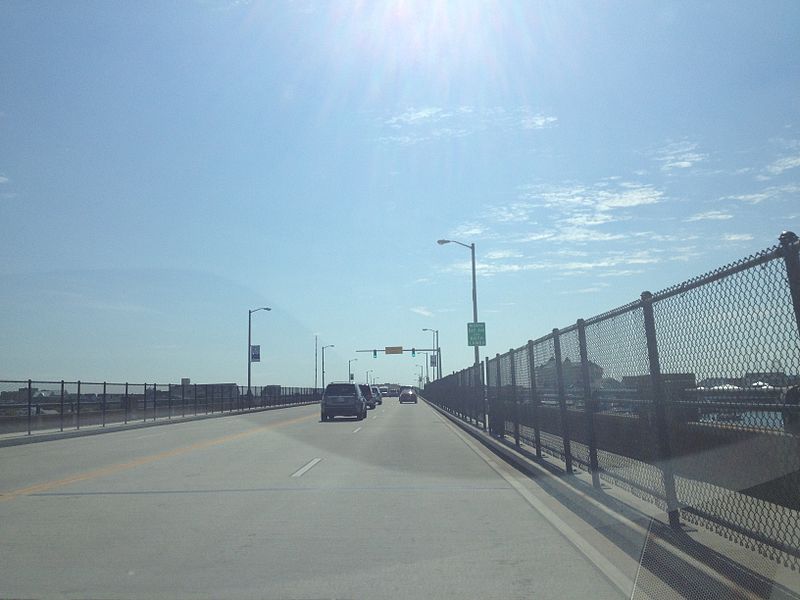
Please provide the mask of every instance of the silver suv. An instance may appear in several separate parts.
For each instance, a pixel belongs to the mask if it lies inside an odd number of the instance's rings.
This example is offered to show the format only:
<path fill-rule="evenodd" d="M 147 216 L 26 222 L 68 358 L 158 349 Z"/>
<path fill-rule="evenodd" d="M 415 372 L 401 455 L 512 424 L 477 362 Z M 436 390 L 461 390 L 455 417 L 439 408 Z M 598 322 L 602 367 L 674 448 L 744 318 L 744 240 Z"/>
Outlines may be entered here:
<path fill-rule="evenodd" d="M 349 382 L 332 382 L 327 385 L 323 394 L 321 401 L 321 421 L 328 421 L 337 416 L 356 416 L 358 420 L 366 418 L 367 410 L 366 401 L 360 389 L 359 385 Z"/>

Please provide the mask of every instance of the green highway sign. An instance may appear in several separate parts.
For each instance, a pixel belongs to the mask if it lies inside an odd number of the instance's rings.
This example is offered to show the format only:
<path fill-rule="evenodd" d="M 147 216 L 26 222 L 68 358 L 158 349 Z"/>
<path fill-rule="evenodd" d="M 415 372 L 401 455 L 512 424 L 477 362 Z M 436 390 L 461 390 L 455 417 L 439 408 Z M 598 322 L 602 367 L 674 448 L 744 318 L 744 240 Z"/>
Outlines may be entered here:
<path fill-rule="evenodd" d="M 486 346 L 486 335 L 485 322 L 479 322 L 477 323 L 467 323 L 468 335 L 468 346 Z"/>

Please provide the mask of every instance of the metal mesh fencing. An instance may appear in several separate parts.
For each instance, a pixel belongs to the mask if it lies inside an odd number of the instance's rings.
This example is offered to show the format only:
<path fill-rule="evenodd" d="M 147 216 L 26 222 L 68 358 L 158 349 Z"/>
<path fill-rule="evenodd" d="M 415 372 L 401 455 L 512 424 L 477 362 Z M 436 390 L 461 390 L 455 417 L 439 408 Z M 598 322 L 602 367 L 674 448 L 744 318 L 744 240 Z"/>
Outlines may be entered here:
<path fill-rule="evenodd" d="M 569 444 L 572 462 L 585 470 L 589 470 L 589 456 L 588 435 L 585 411 L 585 398 L 583 384 L 582 366 L 579 343 L 579 336 L 577 326 L 560 332 L 559 336 L 561 355 L 561 371 L 565 394 L 564 398 L 565 404 L 561 414 L 568 420 L 570 440 Z"/>
<path fill-rule="evenodd" d="M 800 242 L 794 234 L 785 233 L 780 245 L 653 295 L 645 291 L 640 300 L 570 326 L 486 362 L 489 419 L 493 435 L 509 436 L 565 461 L 568 473 L 573 462 L 590 471 L 596 488 L 601 479 L 618 485 L 666 510 L 673 527 L 682 519 L 705 526 L 794 568 L 800 568 Z"/>
<path fill-rule="evenodd" d="M 538 422 L 540 430 L 541 450 L 565 461 L 564 441 L 562 436 L 563 428 L 559 404 L 554 339 L 552 335 L 533 342 L 533 359 L 538 401 Z M 530 440 L 534 435 L 536 431 L 523 429 L 522 436 Z"/>
<path fill-rule="evenodd" d="M 514 394 L 512 376 L 512 358 L 510 353 L 504 353 L 499 358 L 499 373 L 498 419 L 500 426 L 499 435 L 514 435 Z"/>
<path fill-rule="evenodd" d="M 757 265 L 739 271 L 737 263 L 717 275 L 711 274 L 698 285 L 684 285 L 655 294 L 653 303 L 660 360 L 665 379 L 674 378 L 674 384 L 666 386 L 666 400 L 670 415 L 669 438 L 675 462 L 676 487 L 683 517 L 691 522 L 726 530 L 728 536 L 745 544 L 754 544 L 762 553 L 771 554 L 775 551 L 759 538 L 764 534 L 779 545 L 800 548 L 798 526 L 785 528 L 786 510 L 800 510 L 800 458 L 796 434 L 791 428 L 792 410 L 784 410 L 782 397 L 789 386 L 800 384 L 800 351 L 785 262 L 776 256 Z M 765 500 L 772 508 L 772 518 L 764 504 Z"/>
<path fill-rule="evenodd" d="M 32 433 L 38 431 L 57 431 L 161 420 L 172 420 L 206 414 L 219 414 L 316 402 L 320 395 L 320 389 L 274 386 L 252 387 L 249 395 L 246 388 L 233 384 L 179 384 L 90 382 L 76 381 L 44 381 L 0 380 L 0 434 Z"/>
<path fill-rule="evenodd" d="M 586 331 L 587 356 L 590 370 L 590 385 L 595 406 L 594 422 L 598 448 L 598 463 L 600 476 L 603 480 L 619 486 L 665 510 L 666 506 L 662 472 L 650 458 L 654 456 L 653 437 L 649 426 L 652 403 L 652 388 L 642 306 L 636 303 L 607 315 L 603 315 L 587 322 Z"/>

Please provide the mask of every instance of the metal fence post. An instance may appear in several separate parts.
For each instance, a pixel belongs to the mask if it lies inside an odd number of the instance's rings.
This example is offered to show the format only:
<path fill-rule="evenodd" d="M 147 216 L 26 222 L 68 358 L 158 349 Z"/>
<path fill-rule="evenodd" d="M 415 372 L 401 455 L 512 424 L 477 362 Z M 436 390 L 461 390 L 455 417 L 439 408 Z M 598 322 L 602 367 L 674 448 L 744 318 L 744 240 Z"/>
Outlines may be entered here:
<path fill-rule="evenodd" d="M 473 365 L 470 368 L 470 382 L 471 388 L 470 392 L 472 400 L 474 424 L 478 428 L 480 424 L 482 405 L 481 398 L 481 376 L 482 365 Z"/>
<path fill-rule="evenodd" d="M 556 327 L 553 331 L 553 336 L 557 385 L 557 391 L 559 403 L 562 433 L 562 438 L 565 457 L 565 467 L 567 474 L 573 474 L 569 421 L 569 417 L 566 405 L 566 395 L 564 382 L 559 330 Z"/>
<path fill-rule="evenodd" d="M 494 434 L 498 435 L 502 438 L 505 434 L 505 418 L 503 402 L 501 398 L 502 390 L 500 354 L 496 352 L 495 361 L 495 371 L 497 384 L 496 386 L 497 390 L 494 404 L 493 402 L 492 418 Z M 499 432 L 497 421 L 500 420 L 500 425 Z M 499 412 L 499 420 L 497 417 Z"/>
<path fill-rule="evenodd" d="M 124 422 L 126 425 L 128 421 L 129 411 L 129 403 L 130 405 L 129 396 L 129 385 L 127 381 L 125 384 L 125 395 L 124 418 Z"/>
<path fill-rule="evenodd" d="M 80 419 L 81 397 L 81 383 L 79 379 L 77 382 L 77 402 L 76 425 L 76 429 L 80 429 Z"/>
<path fill-rule="evenodd" d="M 515 351 L 512 347 L 509 352 L 511 379 L 513 406 L 514 434 L 515 446 L 519 448 L 520 442 L 519 419 L 519 406 L 516 382 Z"/>
<path fill-rule="evenodd" d="M 662 472 L 669 522 L 672 527 L 679 527 L 680 523 L 679 519 L 677 498 L 672 463 L 672 458 L 664 402 L 664 394 L 656 336 L 652 294 L 648 291 L 644 291 L 641 295 L 651 380 L 653 404 L 657 432 L 658 458 Z"/>
<path fill-rule="evenodd" d="M 27 383 L 27 435 L 31 435 L 32 408 L 32 381 L 29 379 Z"/>
<path fill-rule="evenodd" d="M 193 384 L 193 395 L 194 411 L 194 415 L 197 416 L 198 401 L 197 394 L 197 383 Z"/>
<path fill-rule="evenodd" d="M 103 384 L 102 401 L 102 415 L 101 419 L 102 423 L 102 427 L 106 427 L 106 412 L 107 390 L 107 384 L 104 380 Z"/>
<path fill-rule="evenodd" d="M 64 380 L 61 380 L 60 391 L 60 431 L 63 432 L 64 420 L 64 401 L 65 385 Z"/>
<path fill-rule="evenodd" d="M 597 489 L 601 488 L 598 469 L 597 449 L 594 420 L 595 406 L 591 383 L 591 373 L 586 339 L 585 322 L 582 318 L 577 321 L 578 331 L 580 356 L 581 362 L 581 377 L 583 381 L 584 408 L 588 440 L 589 454 L 589 468 L 592 478 L 593 487 Z"/>
<path fill-rule="evenodd" d="M 482 363 L 481 369 L 482 387 L 483 413 L 483 430 L 486 431 L 490 429 L 489 417 L 488 392 L 489 373 L 488 356 Z"/>
<path fill-rule="evenodd" d="M 541 440 L 539 422 L 539 399 L 537 394 L 535 368 L 534 347 L 533 341 L 529 340 L 527 344 L 528 359 L 530 378 L 530 409 L 532 417 L 534 433 L 534 440 L 537 458 L 542 458 L 541 447 Z"/>
<path fill-rule="evenodd" d="M 169 383 L 167 384 L 168 400 L 168 419 L 171 420 L 172 416 L 172 403 L 171 388 L 171 384 Z"/>
<path fill-rule="evenodd" d="M 790 231 L 785 231 L 780 237 L 781 249 L 787 271 L 787 275 L 798 332 L 800 335 L 800 245 L 797 235 Z"/>
<path fill-rule="evenodd" d="M 145 382 L 143 385 L 143 407 L 142 411 L 144 416 L 144 420 L 146 423 L 147 405 L 147 385 Z"/>
<path fill-rule="evenodd" d="M 156 421 L 158 416 L 157 413 L 157 385 L 155 382 L 153 385 L 154 400 L 153 403 L 154 415 L 154 419 L 152 420 Z"/>
<path fill-rule="evenodd" d="M 182 381 L 181 388 L 181 397 L 182 413 L 182 417 L 185 418 L 186 414 L 186 410 L 185 389 L 185 385 Z"/>

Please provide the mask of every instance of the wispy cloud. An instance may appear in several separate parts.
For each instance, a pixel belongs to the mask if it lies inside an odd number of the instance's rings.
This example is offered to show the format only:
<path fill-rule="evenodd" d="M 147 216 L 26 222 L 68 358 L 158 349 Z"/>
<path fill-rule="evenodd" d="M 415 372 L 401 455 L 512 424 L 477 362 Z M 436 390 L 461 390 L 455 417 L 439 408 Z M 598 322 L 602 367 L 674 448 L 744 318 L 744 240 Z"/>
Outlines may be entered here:
<path fill-rule="evenodd" d="M 781 157 L 765 168 L 772 175 L 779 175 L 788 170 L 800 167 L 800 154 L 796 155 Z"/>
<path fill-rule="evenodd" d="M 557 231 L 553 230 L 544 230 L 540 231 L 536 231 L 516 236 L 509 237 L 508 240 L 513 243 L 522 243 L 540 241 L 553 238 L 557 235 Z"/>
<path fill-rule="evenodd" d="M 487 236 L 489 234 L 489 230 L 482 224 L 475 222 L 468 222 L 460 225 L 450 232 L 450 238 L 479 238 Z"/>
<path fill-rule="evenodd" d="M 737 195 L 723 197 L 723 200 L 734 200 L 754 204 L 758 204 L 765 201 L 780 198 L 786 195 L 800 193 L 800 186 L 791 184 L 780 186 L 770 186 L 759 192 Z"/>
<path fill-rule="evenodd" d="M 600 283 L 595 285 L 578 289 L 572 290 L 564 290 L 558 293 L 562 295 L 575 294 L 583 294 L 594 293 L 602 291 L 610 285 L 606 283 Z"/>
<path fill-rule="evenodd" d="M 9 178 L 5 176 L 1 175 L 0 176 L 0 184 L 4 184 L 9 182 Z"/>
<path fill-rule="evenodd" d="M 489 217 L 496 222 L 517 222 L 528 221 L 531 215 L 537 208 L 534 203 L 526 202 L 513 202 L 507 205 L 490 207 L 489 212 Z"/>
<path fill-rule="evenodd" d="M 728 220 L 733 218 L 733 215 L 729 213 L 722 211 L 714 210 L 695 214 L 685 219 L 686 222 L 691 222 L 707 220 Z"/>
<path fill-rule="evenodd" d="M 485 254 L 485 258 L 489 260 L 494 260 L 514 258 L 520 258 L 524 255 L 518 252 L 510 250 L 499 250 L 497 251 L 490 251 Z"/>
<path fill-rule="evenodd" d="M 722 239 L 727 242 L 734 242 L 749 241 L 753 240 L 753 235 L 749 234 L 725 234 Z"/>
<path fill-rule="evenodd" d="M 697 151 L 698 147 L 697 143 L 688 141 L 672 142 L 655 153 L 655 160 L 661 163 L 661 170 L 666 172 L 678 169 L 687 169 L 708 158 L 707 154 Z"/>
<path fill-rule="evenodd" d="M 476 272 L 481 275 L 486 276 L 509 273 L 515 273 L 547 270 L 567 275 L 573 272 L 578 273 L 592 273 L 598 275 L 612 276 L 620 273 L 620 267 L 626 267 L 634 265 L 650 265 L 659 263 L 662 259 L 648 251 L 624 252 L 623 251 L 610 252 L 603 256 L 596 256 L 590 260 L 578 261 L 569 261 L 541 260 L 525 262 L 486 262 L 480 261 L 476 263 Z M 450 265 L 445 271 L 458 272 L 469 272 L 472 264 L 468 261 L 460 261 Z"/>
<path fill-rule="evenodd" d="M 625 235 L 618 233 L 601 232 L 595 229 L 578 227 L 564 227 L 557 235 L 558 240 L 564 242 L 585 242 L 610 241 L 623 239 Z"/>
<path fill-rule="evenodd" d="M 412 145 L 431 141 L 464 137 L 480 131 L 524 131 L 539 130 L 554 127 L 558 120 L 555 116 L 533 112 L 527 107 L 512 109 L 497 107 L 479 108 L 471 106 L 460 106 L 456 108 L 447 108 L 436 106 L 410 107 L 397 114 L 382 119 L 378 125 L 389 130 L 380 140 L 405 145 Z"/>
<path fill-rule="evenodd" d="M 533 115 L 526 115 L 522 118 L 521 123 L 523 129 L 531 130 L 538 129 L 543 129 L 554 125 L 558 121 L 557 117 L 541 114 L 537 114 Z"/>
<path fill-rule="evenodd" d="M 611 182 L 607 181 L 593 186 L 585 186 L 580 184 L 557 186 L 526 186 L 521 190 L 520 197 L 530 202 L 533 207 L 541 206 L 550 208 L 569 209 L 575 209 L 582 208 L 602 212 L 610 211 L 616 209 L 655 204 L 661 201 L 664 193 L 650 184 L 642 184 L 631 182 Z M 611 183 L 617 187 L 610 188 Z"/>
<path fill-rule="evenodd" d="M 410 311 L 417 314 L 426 317 L 430 317 L 434 314 L 427 308 L 423 306 L 411 307 Z"/>
<path fill-rule="evenodd" d="M 405 125 L 416 125 L 428 122 L 440 120 L 450 115 L 439 107 L 425 107 L 423 108 L 410 108 L 402 113 L 386 120 L 385 123 L 391 127 L 399 128 Z"/>
<path fill-rule="evenodd" d="M 510 222 L 528 222 L 532 215 L 553 222 L 549 225 L 522 232 L 502 236 L 510 243 L 523 243 L 549 240 L 565 243 L 605 242 L 623 239 L 627 234 L 601 230 L 602 225 L 633 219 L 632 210 L 662 202 L 665 194 L 653 185 L 623 181 L 619 178 L 607 178 L 593 185 L 567 184 L 558 186 L 544 185 L 530 185 L 520 188 L 519 200 L 508 204 L 491 207 L 487 212 L 486 219 L 500 226 Z"/>

